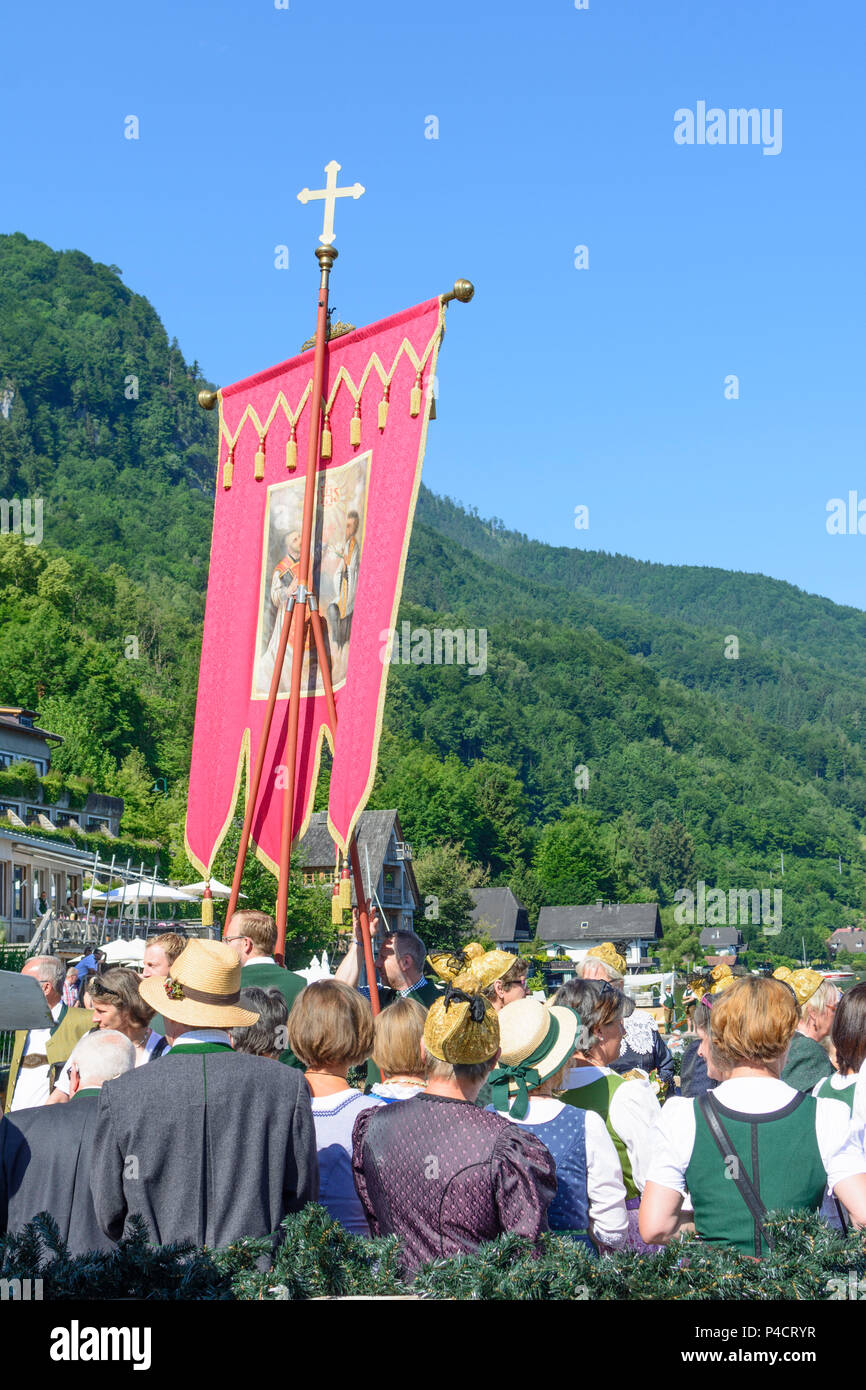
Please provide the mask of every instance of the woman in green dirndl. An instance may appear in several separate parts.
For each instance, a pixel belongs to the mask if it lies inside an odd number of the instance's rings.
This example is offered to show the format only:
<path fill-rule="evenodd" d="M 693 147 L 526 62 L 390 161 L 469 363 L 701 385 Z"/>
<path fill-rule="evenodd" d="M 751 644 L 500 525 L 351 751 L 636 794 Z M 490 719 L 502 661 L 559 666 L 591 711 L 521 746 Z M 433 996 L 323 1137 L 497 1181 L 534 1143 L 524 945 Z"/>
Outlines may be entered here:
<path fill-rule="evenodd" d="M 640 1209 L 640 1232 L 646 1242 L 667 1242 L 683 1228 L 683 1203 L 687 1192 L 692 1196 L 694 1229 L 707 1244 L 733 1247 L 750 1256 L 762 1257 L 770 1247 L 763 1227 L 767 1212 L 777 1209 L 820 1210 L 826 1187 L 848 1208 L 855 1226 L 866 1224 L 866 1154 L 850 1145 L 843 1156 L 850 1122 L 850 1109 L 842 1100 L 800 1092 L 780 1079 L 788 1048 L 798 1024 L 799 1012 L 791 987 L 779 980 L 751 976 L 738 980 L 712 1003 L 708 1043 L 715 1068 L 723 1079 L 715 1091 L 694 1099 L 670 1099 L 657 1122 L 654 1147 Z"/>

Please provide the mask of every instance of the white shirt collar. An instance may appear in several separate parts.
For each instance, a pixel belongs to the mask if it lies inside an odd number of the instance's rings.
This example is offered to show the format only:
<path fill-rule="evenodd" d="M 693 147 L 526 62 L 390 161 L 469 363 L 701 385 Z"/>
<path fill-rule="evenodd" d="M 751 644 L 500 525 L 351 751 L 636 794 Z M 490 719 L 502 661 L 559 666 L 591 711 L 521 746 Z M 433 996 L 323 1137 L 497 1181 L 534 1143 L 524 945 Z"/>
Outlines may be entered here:
<path fill-rule="evenodd" d="M 246 962 L 246 966 L 265 964 L 277 964 L 273 956 L 253 956 Z"/>
<path fill-rule="evenodd" d="M 64 1007 L 62 998 L 51 1010 L 51 1015 L 54 1022 L 57 1022 L 60 1016 L 61 1011 Z"/>
<path fill-rule="evenodd" d="M 172 1044 L 173 1050 L 186 1044 L 219 1043 L 230 1046 L 231 1042 L 230 1034 L 225 1030 L 213 1028 L 198 1028 L 192 1031 L 184 1033 L 177 1037 Z"/>

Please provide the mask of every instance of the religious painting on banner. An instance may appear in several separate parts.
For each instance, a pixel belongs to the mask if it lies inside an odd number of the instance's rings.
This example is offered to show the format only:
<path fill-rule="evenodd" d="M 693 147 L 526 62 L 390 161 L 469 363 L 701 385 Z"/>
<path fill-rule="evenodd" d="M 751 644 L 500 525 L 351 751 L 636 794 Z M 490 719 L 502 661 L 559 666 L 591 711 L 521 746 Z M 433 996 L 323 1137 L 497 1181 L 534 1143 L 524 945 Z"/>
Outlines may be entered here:
<path fill-rule="evenodd" d="M 326 634 L 330 657 L 331 679 L 335 691 L 344 684 L 348 665 L 349 641 L 362 551 L 370 452 L 320 476 L 317 486 L 313 557 L 313 590 L 318 596 L 327 619 Z M 253 699 L 267 699 L 287 602 L 298 589 L 304 478 L 273 485 L 268 490 L 262 558 L 261 593 Z M 305 649 L 301 694 L 324 693 L 315 650 L 309 643 Z M 293 654 L 289 647 L 283 665 L 278 692 L 289 695 Z"/>
<path fill-rule="evenodd" d="M 300 574 L 301 528 L 312 405 L 313 351 L 219 391 L 220 427 L 219 466 L 186 823 L 186 852 L 202 874 L 208 875 L 233 817 L 242 784 L 247 794 L 264 727 L 266 708 L 286 606 L 302 584 L 316 596 L 331 671 L 337 714 L 336 734 L 330 727 L 321 675 L 309 628 L 303 653 L 292 835 L 297 839 L 309 822 L 324 737 L 332 748 L 328 827 L 344 851 L 374 781 L 389 662 L 381 658 L 382 632 L 395 627 L 430 415 L 438 351 L 444 330 L 443 296 L 329 342 L 326 354 L 321 444 L 317 470 L 310 575 Z M 257 856 L 277 873 L 283 798 L 287 784 L 286 743 L 293 652 L 288 644 L 251 829 Z"/>

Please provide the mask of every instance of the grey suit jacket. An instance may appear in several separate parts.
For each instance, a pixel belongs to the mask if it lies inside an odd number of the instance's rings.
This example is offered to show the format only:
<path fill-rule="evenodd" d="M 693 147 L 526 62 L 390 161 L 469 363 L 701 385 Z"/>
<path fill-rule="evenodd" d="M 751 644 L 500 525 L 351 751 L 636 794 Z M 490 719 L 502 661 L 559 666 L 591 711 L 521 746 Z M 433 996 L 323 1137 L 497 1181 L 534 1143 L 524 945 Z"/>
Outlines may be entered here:
<path fill-rule="evenodd" d="M 68 1104 L 21 1109 L 0 1120 L 0 1232 L 17 1232 L 43 1210 L 52 1214 L 72 1255 L 113 1249 L 113 1242 L 104 1234 L 96 1219 L 90 1188 L 93 1142 L 96 1130 L 99 1101 L 98 1092 L 76 1094 Z"/>
<path fill-rule="evenodd" d="M 130 1214 L 141 1214 L 147 1221 L 153 1243 L 190 1242 L 197 1246 L 222 1247 L 243 1237 L 277 1236 L 281 1219 L 318 1198 L 319 1178 L 315 1133 L 306 1081 L 300 1072 L 269 1059 L 229 1051 L 188 1053 L 179 1045 L 153 1066 L 143 1066 L 103 1085 L 91 1181 L 96 1216 L 105 1234 L 119 1240 Z"/>

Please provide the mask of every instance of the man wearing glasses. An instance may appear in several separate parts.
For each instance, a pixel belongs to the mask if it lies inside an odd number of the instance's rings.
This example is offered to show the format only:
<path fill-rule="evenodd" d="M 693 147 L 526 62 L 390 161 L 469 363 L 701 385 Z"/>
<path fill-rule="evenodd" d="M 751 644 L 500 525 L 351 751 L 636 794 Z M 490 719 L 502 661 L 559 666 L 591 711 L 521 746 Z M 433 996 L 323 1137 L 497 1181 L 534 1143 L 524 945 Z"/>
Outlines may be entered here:
<path fill-rule="evenodd" d="M 276 988 L 282 993 L 290 1013 L 295 999 L 307 984 L 303 977 L 278 965 L 273 957 L 277 939 L 276 923 L 271 915 L 255 910 L 243 910 L 234 913 L 228 925 L 226 934 L 223 939 L 239 957 L 242 966 L 241 983 L 243 988 L 256 987 L 266 990 Z M 301 1066 L 287 1045 L 280 1055 L 280 1061 L 287 1065 Z"/>

